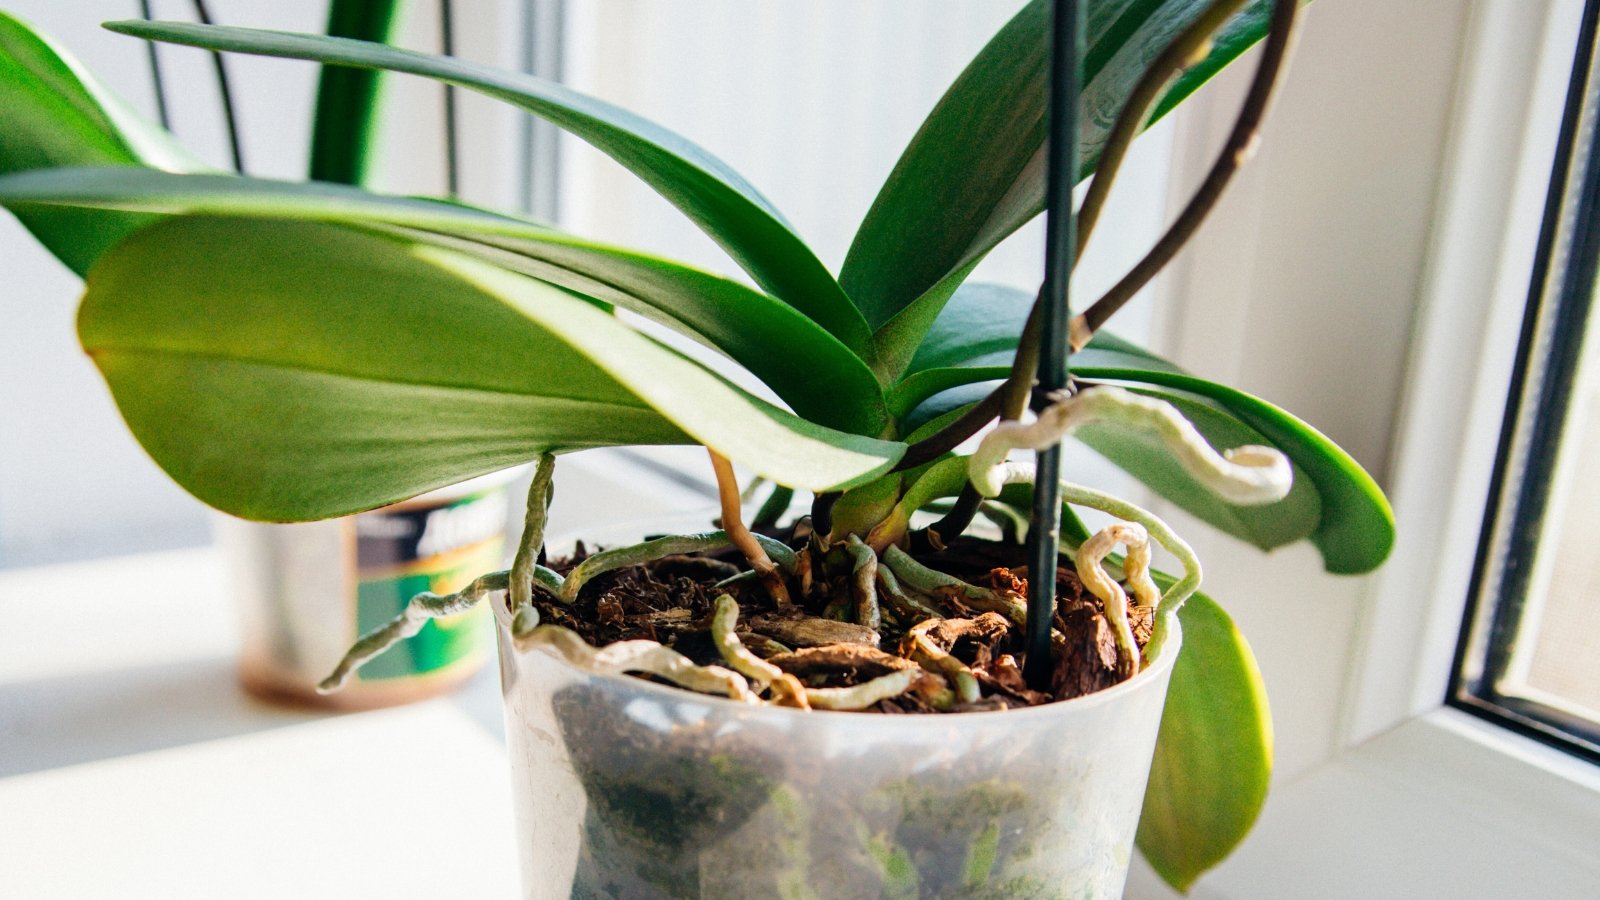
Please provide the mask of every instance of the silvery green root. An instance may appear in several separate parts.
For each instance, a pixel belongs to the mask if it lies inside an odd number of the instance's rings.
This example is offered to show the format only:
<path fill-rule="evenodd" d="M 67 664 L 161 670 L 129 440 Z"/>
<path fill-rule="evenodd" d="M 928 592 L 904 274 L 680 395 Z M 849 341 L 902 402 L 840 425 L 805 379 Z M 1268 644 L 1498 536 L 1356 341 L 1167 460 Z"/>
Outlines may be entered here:
<path fill-rule="evenodd" d="M 930 595 L 949 597 L 971 608 L 1001 613 L 1016 624 L 1026 624 L 1026 604 L 1017 594 L 973 585 L 924 566 L 898 547 L 890 545 L 883 553 L 882 563 L 892 571 L 901 584 Z"/>
<path fill-rule="evenodd" d="M 876 586 L 879 565 L 877 555 L 857 536 L 852 534 L 847 537 L 846 550 L 853 563 L 851 586 L 855 601 L 856 622 L 876 631 L 882 627 L 882 621 Z"/>
<path fill-rule="evenodd" d="M 923 674 L 922 670 L 909 668 L 889 673 L 851 687 L 843 688 L 806 688 L 805 694 L 810 706 L 815 709 L 838 710 L 863 710 L 883 700 L 891 699 L 907 692 Z"/>
<path fill-rule="evenodd" d="M 723 594 L 716 599 L 711 625 L 712 639 L 719 652 L 732 669 L 750 679 L 757 693 L 771 686 L 776 700 L 782 705 L 790 705 L 802 708 L 809 708 L 805 692 L 798 679 L 759 657 L 747 649 L 735 631 L 740 612 L 739 606 L 731 595 Z"/>
<path fill-rule="evenodd" d="M 551 486 L 555 462 L 554 456 L 547 453 L 540 457 L 528 492 L 522 537 L 510 573 L 510 607 L 514 616 L 522 616 L 525 611 L 532 610 L 533 590 L 539 552 L 542 548 L 552 491 Z M 560 577 L 556 575 L 556 586 L 559 591 Z"/>
<path fill-rule="evenodd" d="M 969 479 L 983 497 L 995 497 L 1002 487 L 1000 467 L 1011 449 L 1041 449 L 1055 444 L 1081 426 L 1103 423 L 1153 431 L 1186 472 L 1218 496 L 1237 505 L 1257 505 L 1275 502 L 1286 496 L 1292 484 L 1292 468 L 1286 456 L 1276 449 L 1252 444 L 1218 453 L 1186 418 L 1171 404 L 1115 387 L 1095 385 L 1041 411 L 1033 423 L 1003 422 L 985 436 L 969 461 Z"/>
<path fill-rule="evenodd" d="M 718 666 L 698 666 L 681 654 L 654 641 L 640 640 L 618 641 L 598 650 L 570 629 L 543 624 L 525 638 L 516 640 L 516 647 L 520 652 L 537 647 L 547 648 L 573 666 L 599 674 L 645 673 L 657 676 L 692 691 L 721 695 L 746 703 L 759 702 L 744 677 L 738 673 Z"/>
<path fill-rule="evenodd" d="M 719 530 L 695 535 L 666 536 L 635 545 L 597 553 L 587 558 L 569 572 L 562 587 L 560 596 L 563 602 L 570 603 L 576 599 L 583 585 L 602 573 L 645 563 L 667 556 L 719 550 L 734 545 L 726 531 Z M 765 551 L 784 572 L 794 575 L 797 565 L 796 554 L 786 544 L 757 534 L 756 539 Z"/>
<path fill-rule="evenodd" d="M 351 648 L 329 676 L 316 686 L 319 693 L 330 693 L 342 687 L 359 668 L 400 641 L 415 636 L 430 619 L 461 613 L 469 610 L 487 595 L 508 590 L 509 573 L 502 571 L 481 576 L 459 592 L 442 596 L 425 591 L 413 597 L 398 616 L 359 639 Z"/>
<path fill-rule="evenodd" d="M 423 592 L 415 595 L 394 619 L 358 639 L 330 675 L 317 686 L 318 693 L 330 693 L 341 688 L 356 671 L 400 641 L 415 636 L 428 620 L 467 611 L 487 596 L 499 592 L 508 592 L 513 616 L 512 631 L 515 636 L 526 636 L 539 625 L 539 613 L 532 601 L 534 585 L 538 584 L 554 596 L 560 597 L 563 577 L 536 562 L 543 543 L 555 458 L 546 453 L 540 459 L 529 489 L 523 534 L 511 571 L 487 574 L 475 580 L 461 591 L 446 595 Z"/>
<path fill-rule="evenodd" d="M 943 619 L 931 618 L 919 623 L 908 632 L 907 638 L 912 648 L 911 658 L 920 664 L 947 677 L 955 687 L 956 698 L 963 703 L 976 703 L 980 698 L 980 687 L 973 672 L 944 648 L 938 646 L 927 635 L 928 630 L 938 625 Z"/>
<path fill-rule="evenodd" d="M 879 564 L 876 573 L 880 597 L 886 601 L 895 614 L 904 619 L 915 621 L 921 618 L 940 618 L 944 616 L 943 611 L 927 603 L 916 593 L 903 590 L 895 574 L 888 566 Z"/>

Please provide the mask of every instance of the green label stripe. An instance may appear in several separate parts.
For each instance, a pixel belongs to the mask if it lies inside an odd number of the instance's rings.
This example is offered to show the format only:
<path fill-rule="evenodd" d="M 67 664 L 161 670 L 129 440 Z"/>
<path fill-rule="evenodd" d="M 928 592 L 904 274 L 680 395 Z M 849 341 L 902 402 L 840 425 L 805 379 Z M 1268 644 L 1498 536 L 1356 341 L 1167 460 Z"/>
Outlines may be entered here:
<path fill-rule="evenodd" d="M 487 653 L 492 634 L 490 610 L 482 605 L 468 612 L 429 621 L 415 637 L 402 642 L 361 669 L 357 677 L 367 682 L 436 672 L 463 661 L 479 658 Z M 496 568 L 504 551 L 503 537 L 482 542 L 469 555 L 450 554 L 451 566 L 390 577 L 359 581 L 357 592 L 358 633 L 364 634 L 397 616 L 413 596 L 420 592 L 448 593 L 462 588 L 476 576 Z"/>

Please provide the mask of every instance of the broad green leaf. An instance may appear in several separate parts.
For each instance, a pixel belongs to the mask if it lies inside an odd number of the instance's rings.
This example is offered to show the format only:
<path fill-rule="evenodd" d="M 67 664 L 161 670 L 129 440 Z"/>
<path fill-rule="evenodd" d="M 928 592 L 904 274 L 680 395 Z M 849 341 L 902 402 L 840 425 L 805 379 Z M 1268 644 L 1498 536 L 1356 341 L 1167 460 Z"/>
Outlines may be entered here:
<path fill-rule="evenodd" d="M 1159 875 L 1177 890 L 1186 891 L 1200 874 L 1226 858 L 1250 830 L 1264 804 L 1272 766 L 1272 729 L 1265 691 L 1251 649 L 1225 612 L 1205 595 L 1196 593 L 1177 612 L 1183 628 L 1183 644 L 1172 675 L 1137 834 L 1137 846 Z"/>
<path fill-rule="evenodd" d="M 1068 360 L 1075 378 L 1131 382 L 1199 417 L 1195 423 L 1221 447 L 1255 442 L 1274 445 L 1289 455 L 1297 468 L 1297 487 L 1285 501 L 1265 507 L 1235 507 L 1207 500 L 1191 480 L 1139 435 L 1120 435 L 1102 429 L 1085 436 L 1088 443 L 1162 494 L 1214 525 L 1266 549 L 1307 537 L 1321 550 L 1328 571 L 1345 574 L 1366 572 L 1384 561 L 1394 542 L 1393 514 L 1372 478 L 1339 447 L 1298 419 L 1256 397 L 1189 375 L 1169 362 L 1129 342 L 1103 332 Z M 891 390 L 890 407 L 904 432 L 928 433 L 930 420 L 951 421 L 1008 374 L 1014 347 L 1033 298 L 1024 291 L 986 285 L 964 285 L 932 325 L 904 379 Z"/>
<path fill-rule="evenodd" d="M 0 174 L 64 166 L 149 166 L 189 172 L 207 168 L 182 150 L 166 132 L 146 122 L 97 81 L 65 50 L 12 14 L 0 10 Z M 66 266 L 83 275 L 100 253 L 127 234 L 153 220 L 150 216 L 124 213 L 98 214 L 69 209 L 54 208 L 23 211 L 17 217 Z"/>
<path fill-rule="evenodd" d="M 908 375 L 924 370 L 969 365 L 974 359 L 1002 351 L 1014 351 L 1035 299 L 1032 293 L 1010 286 L 970 281 L 958 288 L 941 311 L 917 348 L 907 370 Z"/>
<path fill-rule="evenodd" d="M 907 375 L 942 368 L 982 365 L 1009 365 L 1035 298 L 1033 293 L 1009 286 L 975 282 L 964 284 L 957 289 L 924 336 L 906 371 Z M 1101 331 L 1075 360 L 1103 360 L 1109 365 L 1113 358 L 1102 354 L 1115 352 L 1129 364 L 1142 359 L 1148 368 L 1178 369 L 1151 352 L 1109 332 Z"/>
<path fill-rule="evenodd" d="M 942 305 L 981 258 L 1043 209 L 1046 171 L 1043 161 L 1048 84 L 1050 2 L 1033 0 L 999 31 L 946 92 L 907 147 L 860 227 L 839 277 L 874 329 L 875 368 L 888 379 L 899 375 Z M 1078 130 L 1084 177 L 1092 172 L 1115 119 L 1145 68 L 1210 0 L 1089 0 L 1086 11 L 1086 52 Z M 1256 0 L 1230 22 L 1208 56 L 1166 90 L 1151 121 L 1165 113 L 1265 34 L 1267 0 Z"/>
<path fill-rule="evenodd" d="M 961 385 L 938 393 L 924 401 L 900 420 L 899 432 L 907 435 L 906 440 L 909 444 L 925 439 L 966 413 L 970 408 L 983 400 L 993 388 L 999 385 L 999 380 Z"/>
<path fill-rule="evenodd" d="M 970 282 L 959 287 L 928 330 L 900 381 L 892 387 L 890 398 L 891 414 L 902 420 L 928 398 L 956 386 L 1005 378 L 1009 373 L 1013 354 L 1034 299 L 1034 294 L 1007 286 Z M 1154 354 L 1103 330 L 1080 352 L 1071 356 L 1071 366 L 1127 367 L 1182 371 Z"/>
<path fill-rule="evenodd" d="M 126 21 L 107 24 L 112 30 L 144 38 L 206 48 L 414 74 L 481 92 L 529 111 L 578 136 L 629 169 L 677 207 L 726 250 L 763 288 L 813 319 L 857 353 L 865 354 L 871 338 L 865 321 L 828 271 L 770 203 L 726 164 L 679 135 L 623 109 L 532 75 L 504 71 L 454 58 L 434 56 L 380 44 L 321 36 L 229 27 Z"/>
<path fill-rule="evenodd" d="M 704 443 L 772 480 L 817 491 L 862 484 L 891 467 L 905 446 L 825 429 L 765 404 L 579 297 L 462 254 L 324 223 L 179 216 L 145 229 L 109 251 L 91 273 L 79 323 L 81 341 L 104 373 L 130 428 L 159 464 L 199 498 L 227 512 L 258 519 L 295 520 L 329 517 L 369 508 L 553 451 L 626 443 Z"/>
<path fill-rule="evenodd" d="M 548 282 L 645 315 L 720 350 L 755 374 L 802 417 L 833 428 L 876 436 L 885 429 L 886 413 L 878 383 L 863 361 L 814 322 L 786 304 L 742 284 L 662 259 L 597 243 L 521 219 L 442 201 L 380 195 L 338 185 L 290 183 L 222 175 L 177 175 L 138 169 L 114 168 L 35 172 L 0 178 L 0 203 L 18 210 L 61 207 L 168 214 L 193 213 L 404 226 L 408 240 L 451 247 Z"/>

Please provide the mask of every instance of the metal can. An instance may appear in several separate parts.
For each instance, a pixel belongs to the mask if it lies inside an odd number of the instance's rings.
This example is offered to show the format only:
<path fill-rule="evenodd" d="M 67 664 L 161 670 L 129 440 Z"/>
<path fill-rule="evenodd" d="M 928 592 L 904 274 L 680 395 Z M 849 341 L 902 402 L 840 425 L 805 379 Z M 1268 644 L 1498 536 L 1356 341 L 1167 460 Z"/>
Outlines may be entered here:
<path fill-rule="evenodd" d="M 478 671 L 493 651 L 492 617 L 482 608 L 428 622 L 418 634 L 365 665 L 340 692 L 321 696 L 315 689 L 357 638 L 395 617 L 416 592 L 450 593 L 482 574 L 502 567 L 506 558 L 510 506 L 507 486 L 526 470 L 520 468 L 483 477 L 376 510 L 325 522 L 269 525 L 228 519 L 220 530 L 232 564 L 241 620 L 240 678 L 247 691 L 263 698 L 335 709 L 369 709 L 419 700 L 453 690 Z"/>

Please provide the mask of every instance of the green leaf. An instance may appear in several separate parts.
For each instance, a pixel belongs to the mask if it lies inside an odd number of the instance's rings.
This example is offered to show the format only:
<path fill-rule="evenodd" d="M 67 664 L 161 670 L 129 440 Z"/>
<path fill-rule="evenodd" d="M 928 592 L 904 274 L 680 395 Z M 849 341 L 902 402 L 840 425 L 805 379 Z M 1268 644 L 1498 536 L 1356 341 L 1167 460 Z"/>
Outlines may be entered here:
<path fill-rule="evenodd" d="M 1033 0 L 996 34 L 939 101 L 901 157 L 860 227 L 839 278 L 875 330 L 875 368 L 889 379 L 899 374 L 943 304 L 981 258 L 1043 209 L 1045 178 L 1043 155 L 1048 88 L 1050 3 Z M 1118 113 L 1149 62 L 1208 5 L 1208 0 L 1089 0 L 1086 11 L 1086 53 L 1078 135 L 1086 176 L 1092 172 Z M 1174 83 L 1159 102 L 1153 122 L 1265 34 L 1267 0 L 1256 0 L 1231 21 L 1207 58 Z"/>
<path fill-rule="evenodd" d="M 450 247 L 548 282 L 639 313 L 712 346 L 750 370 L 804 418 L 833 428 L 875 436 L 882 433 L 888 419 L 879 384 L 863 361 L 814 322 L 786 304 L 745 285 L 663 259 L 600 244 L 527 221 L 454 203 L 375 194 L 339 185 L 290 183 L 223 175 L 177 175 L 138 169 L 113 168 L 45 171 L 0 178 L 0 203 L 16 209 L 59 207 L 169 214 L 195 213 L 404 226 L 408 240 Z"/>
<path fill-rule="evenodd" d="M 1032 293 L 1005 285 L 973 282 L 961 285 L 942 309 L 918 346 L 907 370 L 909 374 L 931 369 L 969 365 L 974 360 L 994 353 L 1014 351 L 1035 299 Z"/>
<path fill-rule="evenodd" d="M 1030 293 L 1007 286 L 971 282 L 958 288 L 925 335 L 905 374 L 890 392 L 891 414 L 902 420 L 928 398 L 959 385 L 1002 379 L 1009 374 L 1012 358 L 1035 296 Z M 1181 372 L 1177 367 L 1146 350 L 1103 330 L 1094 336 L 1089 345 L 1071 358 L 1072 365 L 1126 367 Z"/>
<path fill-rule="evenodd" d="M 899 432 L 907 435 L 906 440 L 909 444 L 925 439 L 963 415 L 974 405 L 982 401 L 999 382 L 992 381 L 961 385 L 938 393 L 919 404 L 900 420 Z"/>
<path fill-rule="evenodd" d="M 382 72 L 329 65 L 319 75 L 310 149 L 309 176 L 312 180 L 357 185 L 365 184 L 377 126 Z M 401 0 L 329 0 L 326 33 L 331 36 L 390 43 L 399 17 Z"/>
<path fill-rule="evenodd" d="M 1000 223 L 991 224 L 997 212 L 1004 222 L 1021 214 L 1023 210 L 1002 204 L 1044 142 L 1051 3 L 1035 0 L 1018 12 L 969 64 L 932 111 L 902 155 L 860 226 L 841 270 L 841 281 L 874 328 L 880 327 L 967 259 Z"/>
<path fill-rule="evenodd" d="M 127 21 L 108 23 L 110 30 L 145 38 L 205 48 L 415 74 L 476 91 L 520 107 L 576 135 L 629 169 L 682 211 L 723 248 L 767 291 L 800 310 L 858 353 L 865 354 L 871 341 L 866 322 L 828 271 L 770 203 L 722 161 L 677 134 L 625 110 L 536 76 L 504 71 L 458 59 L 428 55 L 379 44 L 322 36 L 239 28 L 164 22 Z"/>
<path fill-rule="evenodd" d="M 907 375 L 941 368 L 988 365 L 1009 365 L 1035 298 L 1034 293 L 1004 285 L 973 282 L 963 284 L 956 290 L 923 337 L 906 371 Z M 1106 331 L 1100 331 L 1075 359 L 1102 360 L 1106 363 L 1143 361 L 1146 368 L 1182 371 L 1146 349 Z M 1107 353 L 1119 354 L 1116 358 L 1101 355 Z"/>
<path fill-rule="evenodd" d="M 1307 537 L 1317 546 L 1330 573 L 1354 574 L 1372 570 L 1386 558 L 1394 542 L 1394 516 L 1376 483 L 1347 453 L 1304 422 L 1259 398 L 1189 375 L 1171 363 L 1127 341 L 1102 332 L 1069 360 L 1075 378 L 1133 383 L 1183 409 L 1219 448 L 1257 442 L 1275 446 L 1287 454 L 1296 466 L 1296 487 L 1283 502 L 1262 507 L 1235 507 L 1212 500 L 1143 436 L 1100 429 L 1082 434 L 1086 442 L 1157 491 L 1212 524 L 1266 549 Z M 994 381 L 1005 377 L 1032 298 L 1027 292 L 988 285 L 964 285 L 934 322 L 905 377 L 890 390 L 890 408 L 904 432 L 927 433 L 929 420 L 949 421 L 986 394 Z"/>
<path fill-rule="evenodd" d="M 1161 877 L 1179 891 L 1186 891 L 1200 874 L 1225 859 L 1248 833 L 1266 800 L 1272 764 L 1272 729 L 1265 691 L 1251 650 L 1226 613 L 1202 593 L 1191 596 L 1178 612 L 1183 630 L 1183 644 L 1172 675 L 1137 835 L 1137 846 Z"/>
<path fill-rule="evenodd" d="M 0 12 L 0 174 L 55 167 L 91 165 L 150 166 L 181 171 L 207 168 L 180 148 L 166 132 L 146 122 L 97 81 L 66 51 L 13 15 Z M 150 215 L 96 214 L 68 209 L 40 209 L 17 213 L 20 221 L 66 266 L 82 275 L 106 248 L 153 219 Z"/>
<path fill-rule="evenodd" d="M 258 519 L 291 520 L 331 517 L 383 504 L 553 451 L 627 443 L 704 443 L 777 482 L 819 491 L 854 486 L 888 470 L 905 446 L 825 429 L 765 404 L 580 298 L 459 253 L 322 223 L 181 217 L 142 230 L 106 254 L 91 274 L 79 322 L 81 341 L 104 373 L 131 430 L 161 466 L 199 498 L 227 512 Z"/>

